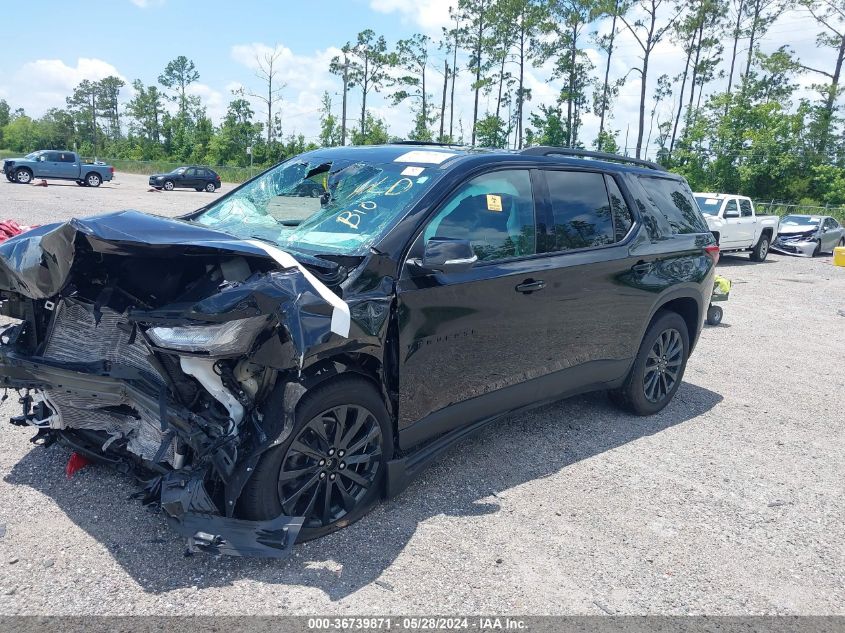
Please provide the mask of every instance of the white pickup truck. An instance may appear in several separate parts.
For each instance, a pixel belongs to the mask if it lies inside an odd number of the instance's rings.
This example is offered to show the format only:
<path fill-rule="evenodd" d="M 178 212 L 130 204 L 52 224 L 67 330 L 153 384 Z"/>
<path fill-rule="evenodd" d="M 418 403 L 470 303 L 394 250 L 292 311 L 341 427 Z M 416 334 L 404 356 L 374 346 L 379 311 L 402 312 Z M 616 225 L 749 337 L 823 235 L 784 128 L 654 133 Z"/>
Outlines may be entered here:
<path fill-rule="evenodd" d="M 769 249 L 779 230 L 779 220 L 778 216 L 757 214 L 753 203 L 750 198 L 731 194 L 707 193 L 694 193 L 695 198 L 711 231 L 719 244 L 721 253 L 750 251 L 750 258 L 754 261 L 764 261 L 768 255 Z"/>

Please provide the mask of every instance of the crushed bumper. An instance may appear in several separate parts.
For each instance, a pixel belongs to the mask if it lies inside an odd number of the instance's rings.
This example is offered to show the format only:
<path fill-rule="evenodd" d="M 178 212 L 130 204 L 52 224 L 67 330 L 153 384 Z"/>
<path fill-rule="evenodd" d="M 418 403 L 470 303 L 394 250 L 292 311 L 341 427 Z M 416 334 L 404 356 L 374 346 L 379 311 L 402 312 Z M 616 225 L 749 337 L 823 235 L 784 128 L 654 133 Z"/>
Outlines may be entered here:
<path fill-rule="evenodd" d="M 188 550 L 239 556 L 282 558 L 290 554 L 304 521 L 302 517 L 281 516 L 265 521 L 249 521 L 223 516 L 206 491 L 204 481 L 207 470 L 169 470 L 163 469 L 145 484 L 144 502 L 161 506 L 171 527 L 187 540 Z M 95 395 L 106 407 L 111 402 L 124 402 L 128 399 L 140 407 L 163 412 L 166 427 L 186 433 L 197 433 L 191 426 L 191 414 L 170 401 L 162 407 L 162 398 L 151 392 L 142 375 L 131 368 L 109 367 L 107 362 L 70 364 L 37 357 L 24 357 L 5 344 L 0 346 L 0 387 L 19 389 L 60 389 L 67 394 L 84 397 Z M 39 433 L 50 433 L 49 420 L 26 410 L 23 416 L 11 420 L 15 424 L 28 424 L 40 429 Z"/>
<path fill-rule="evenodd" d="M 804 240 L 788 240 L 778 239 L 771 245 L 771 249 L 784 254 L 807 257 L 812 257 L 817 247 L 817 242 Z"/>

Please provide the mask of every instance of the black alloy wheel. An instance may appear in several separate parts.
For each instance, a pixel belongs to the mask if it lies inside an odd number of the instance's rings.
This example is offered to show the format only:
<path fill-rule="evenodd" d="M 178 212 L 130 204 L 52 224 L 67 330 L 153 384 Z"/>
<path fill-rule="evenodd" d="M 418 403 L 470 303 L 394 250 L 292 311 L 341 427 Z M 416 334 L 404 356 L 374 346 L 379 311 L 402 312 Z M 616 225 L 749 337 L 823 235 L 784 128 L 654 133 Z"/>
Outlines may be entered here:
<path fill-rule="evenodd" d="M 620 387 L 610 392 L 611 400 L 626 411 L 642 416 L 655 414 L 669 404 L 682 381 L 690 348 L 689 333 L 685 320 L 677 313 L 663 310 L 657 314 L 644 335 L 637 355 L 627 377 Z"/>
<path fill-rule="evenodd" d="M 659 403 L 671 393 L 679 377 L 680 370 L 684 359 L 684 345 L 680 333 L 674 329 L 666 329 L 658 336 L 647 357 L 643 379 L 643 388 L 646 399 L 653 403 Z"/>
<path fill-rule="evenodd" d="M 263 454 L 238 501 L 237 516 L 251 520 L 267 520 L 281 515 L 305 518 L 298 538 L 300 542 L 323 536 L 361 519 L 383 495 L 387 463 L 393 456 L 393 424 L 380 393 L 369 380 L 351 376 L 336 379 L 308 390 L 296 406 L 294 426 L 287 438 Z M 277 415 L 272 409 L 265 415 Z"/>
<path fill-rule="evenodd" d="M 306 517 L 305 528 L 323 528 L 340 521 L 358 505 L 375 483 L 381 467 L 383 440 L 380 426 L 372 413 L 362 406 L 344 405 L 324 411 L 310 420 L 299 432 L 283 458 L 278 480 L 278 492 L 285 515 Z"/>

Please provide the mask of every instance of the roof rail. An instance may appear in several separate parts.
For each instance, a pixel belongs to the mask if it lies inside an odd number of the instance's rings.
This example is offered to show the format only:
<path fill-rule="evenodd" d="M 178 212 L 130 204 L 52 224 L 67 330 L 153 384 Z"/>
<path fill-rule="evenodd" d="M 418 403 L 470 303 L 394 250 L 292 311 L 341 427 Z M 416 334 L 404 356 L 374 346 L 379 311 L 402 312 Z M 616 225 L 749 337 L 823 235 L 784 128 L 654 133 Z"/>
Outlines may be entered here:
<path fill-rule="evenodd" d="M 520 151 L 521 154 L 543 156 L 556 155 L 595 159 L 613 162 L 626 163 L 640 166 L 663 172 L 667 171 L 664 167 L 656 163 L 649 161 L 610 153 L 593 151 L 572 148 L 548 146 L 537 146 L 526 148 Z"/>
<path fill-rule="evenodd" d="M 403 140 L 395 140 L 388 143 L 390 145 L 409 145 L 424 146 L 447 147 L 460 147 L 460 145 L 452 143 L 444 143 L 432 141 L 425 141 Z"/>

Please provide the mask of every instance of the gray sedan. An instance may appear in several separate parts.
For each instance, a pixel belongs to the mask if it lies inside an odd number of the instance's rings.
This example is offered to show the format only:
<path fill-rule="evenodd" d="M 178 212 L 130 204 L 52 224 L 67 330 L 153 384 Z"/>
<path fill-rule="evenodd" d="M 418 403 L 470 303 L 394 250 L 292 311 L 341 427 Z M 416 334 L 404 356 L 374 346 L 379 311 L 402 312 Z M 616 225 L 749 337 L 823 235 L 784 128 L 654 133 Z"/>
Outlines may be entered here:
<path fill-rule="evenodd" d="M 781 219 L 778 235 L 770 249 L 784 253 L 808 257 L 812 257 L 824 252 L 832 252 L 836 246 L 845 246 L 845 229 L 833 217 L 812 215 L 801 215 L 796 214 L 786 216 Z"/>

